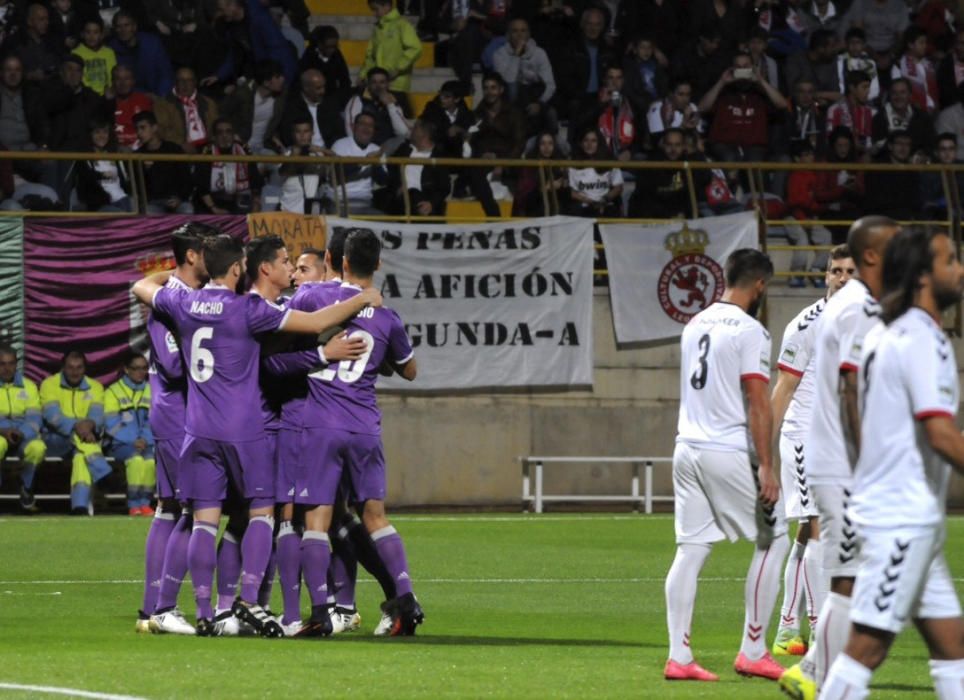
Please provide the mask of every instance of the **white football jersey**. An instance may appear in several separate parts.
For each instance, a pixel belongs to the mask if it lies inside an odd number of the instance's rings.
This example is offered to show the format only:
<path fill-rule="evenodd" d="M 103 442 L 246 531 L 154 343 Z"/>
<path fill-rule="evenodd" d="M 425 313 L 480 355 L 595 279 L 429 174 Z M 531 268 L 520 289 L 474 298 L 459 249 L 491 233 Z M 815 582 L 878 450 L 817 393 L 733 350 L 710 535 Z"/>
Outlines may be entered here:
<path fill-rule="evenodd" d="M 684 329 L 681 339 L 681 398 L 677 441 L 714 450 L 752 452 L 752 442 L 749 437 L 747 415 L 742 388 L 742 380 L 755 377 L 769 382 L 771 343 L 770 335 L 757 320 L 732 303 L 716 302 L 692 318 Z"/>
<path fill-rule="evenodd" d="M 879 320 L 879 306 L 864 282 L 853 278 L 827 301 L 824 311 L 817 320 L 813 375 L 815 381 L 810 425 L 807 437 L 807 476 L 809 484 L 824 484 L 849 482 L 852 477 L 852 468 L 848 457 L 841 420 L 841 405 L 839 397 L 840 371 L 858 371 L 864 339 L 867 333 Z"/>
<path fill-rule="evenodd" d="M 816 339 L 816 324 L 826 305 L 826 299 L 821 299 L 802 310 L 786 327 L 778 359 L 778 369 L 788 372 L 801 378 L 788 406 L 780 432 L 795 441 L 802 441 L 806 436 L 809 425 L 814 389 L 814 347 Z"/>
<path fill-rule="evenodd" d="M 938 324 L 923 309 L 911 308 L 881 333 L 877 345 L 864 354 L 863 363 L 865 395 L 861 426 L 861 452 L 855 472 L 850 507 L 851 516 L 859 525 L 930 526 L 940 523 L 944 516 L 950 467 L 928 443 L 921 420 L 938 415 L 956 419 L 959 400 L 959 388 L 956 362 L 952 345 Z"/>

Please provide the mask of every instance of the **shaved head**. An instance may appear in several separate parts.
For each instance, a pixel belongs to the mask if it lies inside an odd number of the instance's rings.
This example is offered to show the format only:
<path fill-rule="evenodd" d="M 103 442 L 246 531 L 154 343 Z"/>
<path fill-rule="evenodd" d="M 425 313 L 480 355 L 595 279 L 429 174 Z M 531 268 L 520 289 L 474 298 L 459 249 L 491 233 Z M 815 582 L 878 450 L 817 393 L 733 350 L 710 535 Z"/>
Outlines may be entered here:
<path fill-rule="evenodd" d="M 883 254 L 890 239 L 901 230 L 900 225 L 894 220 L 888 217 L 871 215 L 860 218 L 853 223 L 849 230 L 847 244 L 851 251 L 858 270 L 862 270 L 866 265 L 875 263 L 867 256 L 872 252 L 878 260 L 882 260 Z"/>

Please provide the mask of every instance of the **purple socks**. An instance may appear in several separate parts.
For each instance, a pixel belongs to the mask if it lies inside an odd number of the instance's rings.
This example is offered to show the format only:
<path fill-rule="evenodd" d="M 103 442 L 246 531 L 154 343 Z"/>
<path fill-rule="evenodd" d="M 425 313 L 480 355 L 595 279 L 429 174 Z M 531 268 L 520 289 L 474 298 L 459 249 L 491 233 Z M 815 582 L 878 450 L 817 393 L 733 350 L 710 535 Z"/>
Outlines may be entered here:
<path fill-rule="evenodd" d="M 390 525 L 371 533 L 371 536 L 375 543 L 379 556 L 391 575 L 396 587 L 396 598 L 412 592 L 412 587 L 404 546 L 400 537 L 394 527 Z"/>
<path fill-rule="evenodd" d="M 276 543 L 276 555 L 279 579 L 282 590 L 284 610 L 283 619 L 284 624 L 290 624 L 301 619 L 300 608 L 301 576 L 301 539 L 298 532 L 294 530 L 290 521 L 284 521 L 280 525 Z"/>
<path fill-rule="evenodd" d="M 188 547 L 188 563 L 194 587 L 198 619 L 213 619 L 214 615 L 211 604 L 213 579 L 217 556 L 216 547 L 217 525 L 203 522 L 195 522 Z"/>
<path fill-rule="evenodd" d="M 153 519 L 145 544 L 145 583 L 141 611 L 148 615 L 152 613 L 158 598 L 162 581 L 165 552 L 169 538 L 175 527 L 175 515 L 158 510 Z"/>
<path fill-rule="evenodd" d="M 254 604 L 258 602 L 258 595 L 272 552 L 273 540 L 274 520 L 272 516 L 264 515 L 251 518 L 241 543 L 241 558 L 243 565 L 241 573 L 241 584 L 240 597 L 245 603 Z"/>
<path fill-rule="evenodd" d="M 328 596 L 327 577 L 331 554 L 329 537 L 327 533 L 310 530 L 306 530 L 302 537 L 301 548 L 301 562 L 305 580 L 313 607 L 326 605 Z"/>
<path fill-rule="evenodd" d="M 184 578 L 188 570 L 188 550 L 192 532 L 193 519 L 190 511 L 184 509 L 168 537 L 165 550 L 160 588 L 155 605 L 151 610 L 163 610 L 175 607 L 177 603 L 177 598 Z"/>

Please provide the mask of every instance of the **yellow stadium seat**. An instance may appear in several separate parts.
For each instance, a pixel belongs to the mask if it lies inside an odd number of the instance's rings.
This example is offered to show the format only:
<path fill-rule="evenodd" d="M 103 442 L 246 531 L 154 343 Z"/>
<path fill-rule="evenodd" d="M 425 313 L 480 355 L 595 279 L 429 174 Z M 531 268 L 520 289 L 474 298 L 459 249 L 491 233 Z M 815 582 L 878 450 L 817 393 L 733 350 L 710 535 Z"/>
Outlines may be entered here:
<path fill-rule="evenodd" d="M 367 0 L 307 0 L 307 5 L 310 12 L 314 15 L 368 16 L 372 15 Z"/>
<path fill-rule="evenodd" d="M 340 40 L 339 46 L 349 67 L 355 68 L 361 66 L 364 61 L 368 41 L 362 40 Z M 435 43 L 423 43 L 423 50 L 421 55 L 415 65 L 415 68 L 430 68 L 434 67 L 435 57 L 434 51 L 435 47 Z"/>
<path fill-rule="evenodd" d="M 479 202 L 475 200 L 451 200 L 446 202 L 446 217 L 451 221 L 456 221 L 460 219 L 476 219 L 486 216 Z M 506 218 L 511 216 L 513 202 L 510 200 L 497 200 L 501 216 Z"/>

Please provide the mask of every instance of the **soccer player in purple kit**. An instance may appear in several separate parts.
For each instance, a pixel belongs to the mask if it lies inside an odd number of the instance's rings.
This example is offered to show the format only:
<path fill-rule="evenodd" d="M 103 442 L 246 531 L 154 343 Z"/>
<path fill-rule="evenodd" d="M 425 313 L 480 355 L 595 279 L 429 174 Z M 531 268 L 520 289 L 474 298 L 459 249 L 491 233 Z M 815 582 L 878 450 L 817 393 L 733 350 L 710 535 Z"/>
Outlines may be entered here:
<path fill-rule="evenodd" d="M 155 439 L 155 457 L 159 503 L 146 541 L 144 598 L 135 629 L 140 632 L 195 634 L 194 627 L 187 622 L 176 606 L 177 598 L 187 567 L 187 548 L 193 519 L 190 510 L 177 492 L 177 470 L 184 433 L 184 421 L 186 409 L 186 383 L 178 338 L 170 320 L 159 313 L 152 313 L 146 321 L 151 354 L 149 376 L 152 400 L 149 416 L 151 429 Z M 218 230 L 201 223 L 189 223 L 172 232 L 172 246 L 176 268 L 167 283 L 168 287 L 190 290 L 200 288 L 207 278 L 203 257 L 203 239 L 217 234 Z"/>
<path fill-rule="evenodd" d="M 240 241 L 223 234 L 205 242 L 204 263 L 212 281 L 204 288 L 193 292 L 162 287 L 169 275 L 164 272 L 136 282 L 133 291 L 138 298 L 172 318 L 185 347 L 188 373 L 188 405 L 185 427 L 186 436 L 181 454 L 181 493 L 191 501 L 195 520 L 187 555 L 197 604 L 197 633 L 204 637 L 215 633 L 211 595 L 215 562 L 215 540 L 222 507 L 230 483 L 248 500 L 249 524 L 241 544 L 243 568 L 248 573 L 233 609 L 236 616 L 264 636 L 281 636 L 281 626 L 257 604 L 257 592 L 271 553 L 274 497 L 273 461 L 267 454 L 259 401 L 258 372 L 260 349 L 256 336 L 271 331 L 317 334 L 344 321 L 368 305 L 381 305 L 381 296 L 374 288 L 344 303 L 309 314 L 286 310 L 251 296 L 234 293 L 244 269 L 244 250 Z"/>
<path fill-rule="evenodd" d="M 412 635 L 424 616 L 413 593 L 403 541 L 386 518 L 384 505 L 386 484 L 379 411 L 374 390 L 380 367 L 386 362 L 410 382 L 418 373 L 411 345 L 398 314 L 388 309 L 365 309 L 345 325 L 349 338 L 360 337 L 366 342 L 366 353 L 357 361 L 342 363 L 309 375 L 309 395 L 303 415 L 303 448 L 311 463 L 301 463 L 295 486 L 295 503 L 305 506 L 305 530 L 302 540 L 302 566 L 312 605 L 312 616 L 298 633 L 303 636 L 324 636 L 333 631 L 326 579 L 331 555 L 328 531 L 338 488 L 343 472 L 349 477 L 352 501 L 361 507 L 363 521 L 396 585 L 396 596 L 382 605 L 383 612 L 392 618 L 391 635 Z M 334 303 L 336 308 L 372 290 L 372 277 L 379 266 L 381 245 L 372 231 L 356 230 L 348 235 L 344 245 L 343 272 L 344 282 L 335 290 L 318 285 L 305 293 L 303 303 L 309 306 Z"/>

